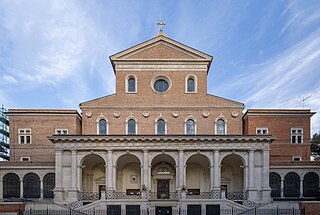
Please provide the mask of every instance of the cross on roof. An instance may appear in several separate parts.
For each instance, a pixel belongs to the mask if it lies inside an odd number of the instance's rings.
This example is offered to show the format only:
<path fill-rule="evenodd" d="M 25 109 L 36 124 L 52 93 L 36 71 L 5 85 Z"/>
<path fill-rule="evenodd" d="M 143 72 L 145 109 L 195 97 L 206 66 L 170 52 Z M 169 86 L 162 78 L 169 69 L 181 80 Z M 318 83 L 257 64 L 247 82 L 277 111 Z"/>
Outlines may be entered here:
<path fill-rule="evenodd" d="M 159 34 L 163 34 L 163 32 L 162 27 L 167 24 L 164 22 L 163 22 L 162 18 L 160 21 L 156 23 L 156 24 L 160 26 L 159 33 Z"/>

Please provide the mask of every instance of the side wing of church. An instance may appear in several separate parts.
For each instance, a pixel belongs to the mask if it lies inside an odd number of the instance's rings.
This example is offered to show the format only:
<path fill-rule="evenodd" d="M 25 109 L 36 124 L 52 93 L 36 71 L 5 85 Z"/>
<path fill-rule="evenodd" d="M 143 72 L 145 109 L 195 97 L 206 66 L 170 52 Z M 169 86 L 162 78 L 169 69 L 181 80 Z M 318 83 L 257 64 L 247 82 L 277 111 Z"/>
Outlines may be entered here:
<path fill-rule="evenodd" d="M 81 114 L 74 110 L 12 109 L 8 111 L 10 126 L 10 161 L 0 163 L 0 199 L 26 199 L 26 207 L 46 208 L 49 204 L 51 208 L 62 208 L 66 207 L 76 210 L 106 210 L 115 214 L 190 214 L 194 210 L 198 214 L 219 214 L 221 209 L 232 209 L 247 210 L 267 204 L 272 207 L 272 200 L 296 200 L 317 198 L 319 187 L 319 162 L 310 162 L 310 118 L 314 113 L 309 110 L 249 110 L 243 115 L 244 104 L 239 102 L 207 94 L 207 76 L 212 60 L 211 56 L 171 39 L 161 32 L 156 37 L 111 56 L 110 58 L 116 78 L 116 93 L 103 97 L 80 103 Z M 28 204 L 28 199 L 38 203 L 32 205 Z"/>

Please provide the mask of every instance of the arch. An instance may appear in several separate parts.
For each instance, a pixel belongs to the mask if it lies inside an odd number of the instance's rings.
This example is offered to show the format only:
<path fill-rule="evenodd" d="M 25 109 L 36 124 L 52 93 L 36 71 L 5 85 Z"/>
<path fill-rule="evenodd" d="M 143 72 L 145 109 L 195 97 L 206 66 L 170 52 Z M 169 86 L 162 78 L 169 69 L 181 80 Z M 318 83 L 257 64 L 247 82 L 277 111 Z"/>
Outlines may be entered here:
<path fill-rule="evenodd" d="M 186 118 L 185 121 L 185 134 L 190 135 L 196 134 L 197 132 L 197 120 L 192 116 L 190 116 Z"/>
<path fill-rule="evenodd" d="M 126 120 L 126 134 L 129 135 L 136 135 L 138 131 L 137 126 L 137 122 L 136 118 L 132 117 L 134 116 L 129 116 Z"/>
<path fill-rule="evenodd" d="M 244 166 L 247 166 L 248 164 L 247 158 L 242 154 L 241 154 L 237 152 L 229 152 L 231 153 L 222 154 L 220 157 L 220 165 L 222 165 L 222 160 L 226 157 L 231 156 L 229 155 L 234 155 L 238 156 L 238 157 L 242 162 Z"/>
<path fill-rule="evenodd" d="M 224 189 L 228 192 L 243 192 L 245 189 L 245 174 L 244 169 L 245 163 L 243 157 L 237 154 L 233 153 L 227 155 L 222 158 L 221 163 L 221 186 Z"/>
<path fill-rule="evenodd" d="M 80 162 L 81 164 L 81 184 L 83 192 L 98 192 L 105 187 L 106 180 L 106 163 L 103 157 L 97 154 L 96 154 L 90 153 L 92 154 L 87 154 L 81 158 Z"/>
<path fill-rule="evenodd" d="M 101 113 L 99 117 L 97 118 L 96 123 L 97 134 L 100 135 L 104 135 L 108 134 L 108 121 L 106 117 Z"/>
<path fill-rule="evenodd" d="M 196 93 L 197 91 L 197 77 L 194 75 L 188 75 L 187 77 L 186 75 L 185 84 L 185 93 Z"/>
<path fill-rule="evenodd" d="M 126 93 L 136 93 L 137 91 L 137 79 L 135 75 L 131 74 L 129 75 L 127 75 L 126 78 L 125 85 L 125 89 Z"/>
<path fill-rule="evenodd" d="M 149 161 L 149 166 L 151 166 L 155 163 L 156 163 L 160 156 L 166 156 L 169 162 L 170 161 L 173 165 L 177 165 L 178 161 L 176 155 L 174 153 L 168 152 L 160 152 L 158 153 L 157 153 L 152 156 L 151 157 Z"/>
<path fill-rule="evenodd" d="M 186 178 L 185 185 L 186 185 L 188 189 L 188 193 L 192 195 L 196 194 L 200 194 L 200 192 L 205 192 L 209 190 L 210 190 L 210 184 L 211 186 L 210 177 L 210 159 L 206 156 L 202 154 L 198 153 L 197 153 L 190 156 L 189 156 L 185 163 L 186 169 Z"/>
<path fill-rule="evenodd" d="M 155 120 L 155 134 L 159 135 L 163 135 L 167 134 L 167 121 L 164 117 L 160 116 Z"/>
<path fill-rule="evenodd" d="M 50 173 L 46 174 L 43 178 L 43 198 L 54 198 L 54 194 L 53 190 L 55 186 L 55 174 L 53 173 Z"/>
<path fill-rule="evenodd" d="M 272 199 L 274 197 L 281 197 L 281 176 L 279 174 L 272 172 L 269 175 L 269 185 L 272 190 L 271 193 L 271 195 Z"/>
<path fill-rule="evenodd" d="M 308 172 L 310 173 L 305 174 L 303 182 L 303 197 L 318 197 L 319 189 L 319 177 L 316 173 L 312 172 Z"/>
<path fill-rule="evenodd" d="M 115 186 L 117 191 L 124 192 L 130 195 L 139 193 L 142 184 L 141 169 L 141 161 L 136 155 L 127 153 L 123 154 L 116 159 L 116 175 L 113 177 L 116 177 Z"/>
<path fill-rule="evenodd" d="M 3 181 L 3 198 L 20 198 L 20 181 L 19 176 L 13 173 L 9 173 L 5 175 L 4 174 Z"/>
<path fill-rule="evenodd" d="M 215 134 L 218 135 L 226 135 L 227 133 L 227 120 L 221 113 L 220 115 L 217 119 L 216 117 L 214 128 L 215 126 Z"/>
<path fill-rule="evenodd" d="M 107 161 L 105 157 L 100 153 L 95 153 L 97 152 L 91 153 L 93 152 L 88 152 L 80 156 L 79 161 L 79 166 L 83 166 L 84 161 L 86 160 L 87 156 L 94 155 L 99 156 L 102 160 L 103 158 L 104 163 L 107 164 Z"/>
<path fill-rule="evenodd" d="M 300 177 L 297 173 L 291 172 L 284 177 L 284 197 L 299 197 L 300 195 Z"/>
<path fill-rule="evenodd" d="M 37 174 L 33 173 L 27 173 L 23 178 L 23 197 L 26 198 L 40 198 L 40 178 Z"/>
<path fill-rule="evenodd" d="M 193 152 L 193 153 L 186 155 L 185 154 L 185 158 L 184 165 L 187 165 L 187 160 L 188 162 L 189 158 L 200 153 L 196 152 Z M 199 155 L 205 156 L 210 165 L 213 165 L 213 161 L 211 157 L 207 154 L 206 153 L 202 153 Z"/>

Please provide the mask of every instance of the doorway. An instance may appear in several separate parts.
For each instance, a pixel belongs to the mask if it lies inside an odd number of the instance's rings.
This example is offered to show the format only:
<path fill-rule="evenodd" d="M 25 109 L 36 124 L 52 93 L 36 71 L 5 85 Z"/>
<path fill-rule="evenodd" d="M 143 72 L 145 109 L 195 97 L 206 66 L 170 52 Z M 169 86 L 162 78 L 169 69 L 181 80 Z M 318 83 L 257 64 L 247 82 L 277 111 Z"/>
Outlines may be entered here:
<path fill-rule="evenodd" d="M 172 215 L 172 207 L 156 207 L 156 215 Z"/>
<path fill-rule="evenodd" d="M 160 199 L 166 199 L 170 198 L 169 185 L 169 180 L 157 180 L 157 198 Z"/>

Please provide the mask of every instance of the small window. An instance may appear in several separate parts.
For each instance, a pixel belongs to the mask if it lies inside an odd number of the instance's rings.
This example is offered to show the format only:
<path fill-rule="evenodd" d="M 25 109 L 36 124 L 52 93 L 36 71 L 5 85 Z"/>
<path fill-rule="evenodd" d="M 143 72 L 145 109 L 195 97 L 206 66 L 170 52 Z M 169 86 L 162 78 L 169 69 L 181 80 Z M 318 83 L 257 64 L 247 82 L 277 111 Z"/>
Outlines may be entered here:
<path fill-rule="evenodd" d="M 32 140 L 31 135 L 31 129 L 18 129 L 19 141 L 20 144 L 31 144 Z"/>
<path fill-rule="evenodd" d="M 197 81 L 196 76 L 192 75 L 190 75 L 186 77 L 185 82 L 185 92 L 188 93 L 196 93 L 197 91 Z"/>
<path fill-rule="evenodd" d="M 127 92 L 132 93 L 136 92 L 136 81 L 135 77 L 132 77 L 132 76 L 128 78 L 127 83 Z"/>
<path fill-rule="evenodd" d="M 164 120 L 163 119 L 159 119 L 156 124 L 157 134 L 158 135 L 165 135 L 166 131 L 166 124 Z"/>
<path fill-rule="evenodd" d="M 30 161 L 30 157 L 22 157 L 21 156 L 20 161 Z"/>
<path fill-rule="evenodd" d="M 270 132 L 268 132 L 268 128 L 263 127 L 265 128 L 258 128 L 257 126 L 256 130 L 256 134 L 259 135 L 266 135 Z"/>
<path fill-rule="evenodd" d="M 301 157 L 299 156 L 295 156 L 291 159 L 294 161 L 301 161 Z"/>
<path fill-rule="evenodd" d="M 99 135 L 106 135 L 107 133 L 107 121 L 104 119 L 100 119 L 99 122 Z"/>
<path fill-rule="evenodd" d="M 127 127 L 128 135 L 135 135 L 136 133 L 136 121 L 134 119 L 130 119 L 129 121 L 128 119 Z"/>
<path fill-rule="evenodd" d="M 55 129 L 55 134 L 58 135 L 67 135 L 68 133 L 68 129 Z"/>
<path fill-rule="evenodd" d="M 186 122 L 186 134 L 195 134 L 195 123 L 193 119 L 188 119 Z"/>
<path fill-rule="evenodd" d="M 298 144 L 303 143 L 303 128 L 291 128 L 291 143 L 295 143 Z"/>
<path fill-rule="evenodd" d="M 216 134 L 219 135 L 225 135 L 225 121 L 222 119 L 218 119 L 216 123 Z"/>

